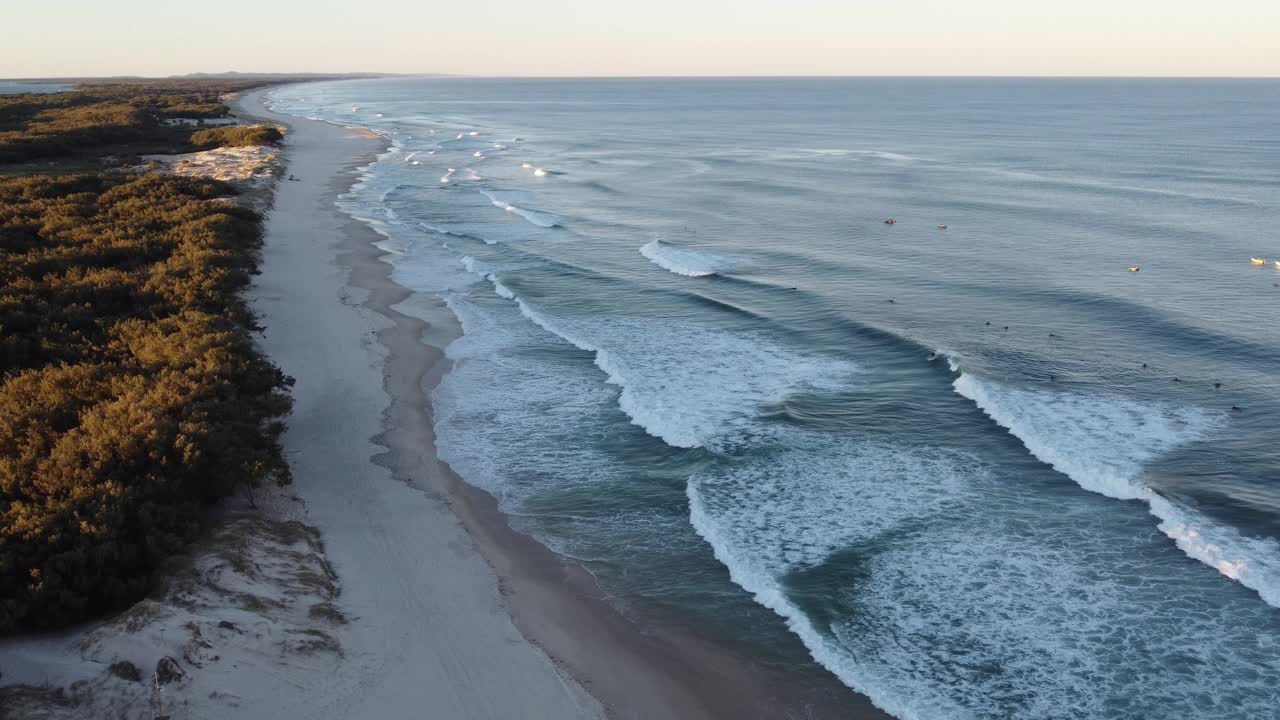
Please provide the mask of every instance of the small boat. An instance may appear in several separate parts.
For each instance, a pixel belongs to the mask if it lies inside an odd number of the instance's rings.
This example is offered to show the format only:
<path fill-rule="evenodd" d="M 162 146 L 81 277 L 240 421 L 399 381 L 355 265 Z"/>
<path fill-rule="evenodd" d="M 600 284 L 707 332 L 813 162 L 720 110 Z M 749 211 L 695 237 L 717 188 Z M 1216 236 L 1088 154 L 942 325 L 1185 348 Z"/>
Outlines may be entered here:
<path fill-rule="evenodd" d="M 938 224 L 937 228 L 941 230 L 945 230 L 949 227 L 945 224 Z"/>
<path fill-rule="evenodd" d="M 1255 257 L 1251 257 L 1250 260 L 1253 265 L 1266 265 L 1266 259 L 1262 258 Z"/>
<path fill-rule="evenodd" d="M 1140 271 L 1140 267 L 1138 266 L 1130 266 L 1128 269 L 1129 272 L 1131 272 L 1135 273 Z"/>
<path fill-rule="evenodd" d="M 885 220 L 884 219 L 884 223 L 890 225 L 896 224 L 896 219 L 890 218 Z"/>

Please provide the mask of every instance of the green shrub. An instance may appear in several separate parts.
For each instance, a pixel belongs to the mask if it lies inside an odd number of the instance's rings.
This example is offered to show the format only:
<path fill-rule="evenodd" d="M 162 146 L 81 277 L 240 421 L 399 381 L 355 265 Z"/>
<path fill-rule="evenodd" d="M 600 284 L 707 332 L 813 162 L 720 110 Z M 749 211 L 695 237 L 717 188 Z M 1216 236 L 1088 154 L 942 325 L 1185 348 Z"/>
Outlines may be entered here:
<path fill-rule="evenodd" d="M 252 126 L 211 128 L 197 131 L 191 136 L 190 144 L 200 150 L 204 150 L 219 147 L 236 147 L 269 145 L 280 141 L 284 137 L 278 128 L 268 125 L 256 125 Z"/>
<path fill-rule="evenodd" d="M 252 317 L 239 295 L 254 268 L 261 237 L 257 216 L 221 199 L 231 188 L 213 181 L 158 175 L 137 176 L 35 177 L 0 180 L 0 633 L 59 626 L 122 607 L 145 594 L 157 567 L 198 533 L 204 507 L 238 489 L 290 478 L 278 440 L 290 402 L 285 392 L 291 381 L 257 351 L 251 339 Z"/>
<path fill-rule="evenodd" d="M 228 109 L 221 100 L 222 95 L 262 84 L 258 81 L 189 80 L 103 83 L 85 85 L 71 92 L 0 96 L 0 163 L 30 162 L 92 153 L 97 155 L 181 152 L 187 150 L 189 130 L 166 125 L 164 121 L 171 118 L 214 118 L 228 116 Z"/>

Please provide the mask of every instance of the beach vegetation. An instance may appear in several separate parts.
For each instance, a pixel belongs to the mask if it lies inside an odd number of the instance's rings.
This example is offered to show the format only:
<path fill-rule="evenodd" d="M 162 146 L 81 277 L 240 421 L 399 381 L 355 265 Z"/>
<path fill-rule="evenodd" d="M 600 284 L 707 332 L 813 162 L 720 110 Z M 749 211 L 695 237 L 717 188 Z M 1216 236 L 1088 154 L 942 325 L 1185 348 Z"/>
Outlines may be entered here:
<path fill-rule="evenodd" d="M 157 568 L 199 533 L 208 507 L 229 494 L 267 482 L 289 482 L 289 469 L 279 443 L 291 382 L 252 342 L 253 316 L 240 295 L 254 271 L 261 241 L 259 216 L 226 199 L 235 189 L 217 181 L 155 174 L 0 177 L 0 634 L 61 626 L 125 607 L 150 589 Z M 81 106 L 109 127 L 128 127 L 138 108 Z"/>
<path fill-rule="evenodd" d="M 191 145 L 199 150 L 221 147 L 235 147 L 268 145 L 278 142 L 284 138 L 279 128 L 269 125 L 253 125 L 249 126 L 223 127 L 200 130 L 192 134 L 190 141 Z"/>
<path fill-rule="evenodd" d="M 230 112 L 220 98 L 225 94 L 264 84 L 260 81 L 173 81 L 89 83 L 67 92 L 0 96 L 0 163 L 27 163 L 83 156 L 101 157 L 107 155 L 120 158 L 122 162 L 142 154 L 182 153 L 191 150 L 191 127 L 170 125 L 164 121 L 176 118 L 206 119 L 226 117 Z"/>

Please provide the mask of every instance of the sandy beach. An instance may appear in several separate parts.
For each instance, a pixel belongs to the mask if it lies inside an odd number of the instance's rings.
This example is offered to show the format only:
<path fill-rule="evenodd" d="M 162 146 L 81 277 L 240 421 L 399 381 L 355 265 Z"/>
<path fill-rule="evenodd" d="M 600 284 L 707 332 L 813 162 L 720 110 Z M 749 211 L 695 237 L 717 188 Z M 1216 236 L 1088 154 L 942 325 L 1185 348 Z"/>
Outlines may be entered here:
<path fill-rule="evenodd" d="M 429 394 L 449 367 L 443 350 L 462 330 L 440 298 L 411 292 L 392 281 L 379 233 L 340 211 L 335 202 L 388 145 L 376 133 L 271 113 L 256 90 L 235 101 L 238 116 L 289 125 L 281 161 L 260 172 L 280 175 L 270 196 L 253 183 L 245 201 L 259 206 L 269 199 L 262 264 L 249 298 L 261 326 L 260 347 L 292 378 L 294 405 L 282 443 L 293 469 L 294 485 L 227 502 L 207 537 L 166 571 L 153 594 L 119 615 L 54 634 L 9 639 L 0 645 L 0 674 L 7 686 L 5 718 L 137 718 L 163 714 L 195 720 L 235 717 L 283 720 L 348 720 L 414 717 L 462 719 L 673 718 L 887 718 L 821 669 L 766 666 L 672 618 L 634 623 L 611 605 L 588 571 L 512 528 L 492 496 L 466 483 L 436 456 Z"/>
<path fill-rule="evenodd" d="M 442 301 L 414 296 L 393 282 L 372 229 L 341 214 L 332 201 L 386 143 L 364 132 L 270 113 L 256 91 L 240 101 L 243 112 L 292 127 L 287 139 L 288 171 L 300 181 L 281 183 L 267 229 L 267 251 L 255 301 L 265 326 L 264 348 L 295 379 L 295 410 L 285 447 L 297 450 L 297 490 L 307 503 L 307 521 L 318 526 L 343 587 L 344 601 L 369 626 L 363 651 L 377 658 L 376 691 L 359 690 L 341 717 L 378 717 L 369 697 L 398 698 L 398 707 L 430 707 L 448 697 L 432 717 L 592 717 L 603 711 L 618 718 L 783 717 L 790 715 L 880 717 L 873 707 L 836 683 L 797 691 L 788 680 L 718 646 L 662 627 L 637 628 L 606 603 L 588 573 L 511 528 L 490 496 L 466 484 L 435 457 L 428 392 L 443 371 L 443 348 L 460 330 Z"/>
<path fill-rule="evenodd" d="M 431 717 L 538 718 L 599 717 L 600 707 L 560 673 L 542 652 L 525 641 L 504 610 L 491 571 L 445 503 L 396 476 L 401 468 L 431 471 L 429 441 L 417 457 L 403 457 L 395 436 L 383 434 L 389 395 L 398 383 L 389 366 L 390 355 L 406 336 L 417 340 L 425 324 L 398 314 L 382 314 L 405 294 L 379 280 L 373 234 L 338 213 L 332 198 L 352 183 L 354 170 L 383 148 L 379 138 L 321 123 L 298 122 L 288 137 L 288 170 L 301 181 L 280 183 L 268 222 L 262 273 L 255 285 L 254 306 L 266 328 L 261 345 L 295 381 L 295 409 L 284 444 L 295 462 L 296 492 L 305 502 L 305 521 L 322 529 L 326 552 L 342 586 L 342 607 L 353 617 L 342 640 L 348 659 L 336 677 L 317 678 L 306 694 L 308 717 L 358 718 L 399 717 L 429 708 Z M 417 342 L 421 361 L 411 382 L 417 382 L 438 357 L 438 350 Z M 455 330 L 442 315 L 433 339 L 446 340 Z M 262 112 L 252 96 L 246 103 L 251 112 Z"/>

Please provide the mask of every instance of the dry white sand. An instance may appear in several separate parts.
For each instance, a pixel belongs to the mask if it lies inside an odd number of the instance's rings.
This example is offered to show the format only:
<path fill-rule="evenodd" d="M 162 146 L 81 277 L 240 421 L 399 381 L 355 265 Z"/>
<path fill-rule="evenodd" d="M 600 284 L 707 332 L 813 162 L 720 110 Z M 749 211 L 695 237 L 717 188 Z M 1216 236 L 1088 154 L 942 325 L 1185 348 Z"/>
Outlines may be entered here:
<path fill-rule="evenodd" d="M 273 180 L 275 162 L 279 151 L 275 146 L 220 147 L 205 151 L 175 155 L 148 155 L 141 158 L 146 162 L 155 163 L 159 171 L 181 175 L 227 181 L 247 181 L 252 185 L 261 186 Z"/>
<path fill-rule="evenodd" d="M 283 443 L 293 466 L 296 483 L 264 510 L 225 523 L 196 553 L 192 565 L 171 575 L 154 596 L 112 620 L 52 636 L 22 638 L 0 644 L 1 681 L 33 689 L 4 696 L 0 717 L 151 719 L 155 715 L 152 675 L 159 662 L 178 668 L 163 692 L 164 710 L 178 720 L 268 719 L 273 720 L 508 719 L 602 718 L 602 707 L 521 634 L 505 610 L 495 574 L 446 504 L 397 479 L 374 458 L 387 450 L 377 442 L 389 403 L 383 372 L 386 350 L 373 335 L 391 323 L 359 306 L 340 258 L 351 222 L 332 205 L 335 195 L 384 143 L 369 136 L 322 123 L 304 123 L 288 136 L 289 171 L 301 180 L 279 182 L 266 230 L 263 264 L 250 298 L 265 330 L 260 345 L 294 379 L 294 408 Z M 109 672 L 120 661 L 135 669 L 142 681 Z"/>
<path fill-rule="evenodd" d="M 526 641 L 504 610 L 494 575 L 446 504 L 394 478 L 390 471 L 372 460 L 386 449 L 376 442 L 389 401 L 383 380 L 385 349 L 373 335 L 391 323 L 360 306 L 340 260 L 350 221 L 333 206 L 334 190 L 350 183 L 353 161 L 381 149 L 383 142 L 326 123 L 298 122 L 287 137 L 288 172 L 301 180 L 280 182 L 267 224 L 262 273 L 254 287 L 254 307 L 266 329 L 261 346 L 294 379 L 294 410 L 284 442 L 294 464 L 295 490 L 306 502 L 306 521 L 322 531 L 328 558 L 342 585 L 339 605 L 351 621 L 337 632 L 346 659 L 337 672 L 298 677 L 296 673 L 235 678 L 235 684 L 261 687 L 253 706 L 259 718 L 408 718 L 569 718 L 598 716 L 599 705 L 566 679 L 542 651 Z"/>

